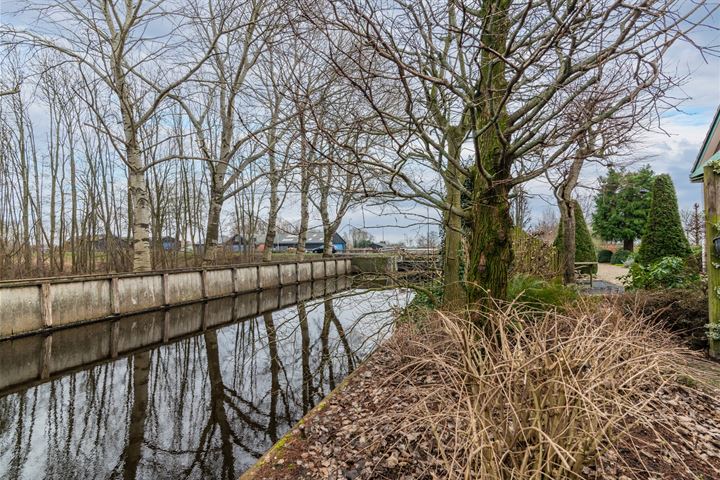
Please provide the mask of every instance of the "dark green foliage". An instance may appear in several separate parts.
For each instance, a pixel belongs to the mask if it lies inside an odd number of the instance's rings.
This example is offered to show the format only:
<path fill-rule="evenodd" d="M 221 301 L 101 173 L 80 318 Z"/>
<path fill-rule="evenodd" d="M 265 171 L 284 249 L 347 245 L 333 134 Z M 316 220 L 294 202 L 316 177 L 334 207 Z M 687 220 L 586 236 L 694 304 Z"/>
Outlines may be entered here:
<path fill-rule="evenodd" d="M 511 278 L 508 287 L 508 300 L 515 301 L 536 310 L 544 310 L 555 307 L 560 307 L 573 301 L 578 298 L 578 293 L 574 288 L 565 286 L 558 280 L 552 281 L 548 281 L 530 275 L 520 274 Z"/>
<path fill-rule="evenodd" d="M 574 201 L 575 231 L 575 241 L 576 247 L 575 258 L 575 262 L 596 262 L 596 251 L 592 241 L 591 235 L 584 218 L 580 205 Z M 563 232 L 563 227 L 561 222 L 556 238 L 553 244 L 562 258 Z M 596 273 L 597 269 L 595 266 L 592 273 Z"/>
<path fill-rule="evenodd" d="M 598 251 L 597 257 L 597 261 L 600 263 L 611 263 L 611 259 L 614 253 L 610 250 L 604 249 Z"/>
<path fill-rule="evenodd" d="M 619 241 L 634 240 L 643 236 L 650 204 L 650 195 L 647 193 L 652 187 L 654 173 L 648 165 L 635 172 L 627 172 L 623 170 L 610 169 L 607 176 L 600 179 L 600 193 L 596 199 L 596 209 L 593 215 L 593 231 L 605 241 Z"/>
<path fill-rule="evenodd" d="M 669 174 L 658 175 L 653 185 L 651 207 L 648 215 L 646 231 L 642 238 L 642 243 L 639 250 L 637 261 L 645 265 L 649 265 L 662 258 L 672 256 L 684 258 L 691 254 L 689 243 L 685 235 L 680 218 L 675 190 Z"/>
<path fill-rule="evenodd" d="M 686 342 L 690 348 L 705 349 L 708 345 L 705 326 L 709 322 L 708 309 L 708 298 L 706 293 L 700 288 L 692 289 L 675 289 L 627 293 L 618 297 L 618 302 L 630 310 L 634 310 L 639 307 L 641 313 L 652 321 L 657 321 L 664 325 L 667 329 L 678 334 L 680 338 Z"/>
<path fill-rule="evenodd" d="M 633 253 L 627 250 L 621 249 L 612 254 L 610 262 L 612 264 L 624 264 L 627 259 L 631 257 Z"/>
<path fill-rule="evenodd" d="M 644 265 L 637 262 L 632 265 L 627 276 L 622 278 L 627 290 L 675 289 L 676 288 L 687 288 L 699 285 L 700 277 L 695 268 L 685 259 L 678 257 L 669 256 L 661 259 L 649 265 Z"/>

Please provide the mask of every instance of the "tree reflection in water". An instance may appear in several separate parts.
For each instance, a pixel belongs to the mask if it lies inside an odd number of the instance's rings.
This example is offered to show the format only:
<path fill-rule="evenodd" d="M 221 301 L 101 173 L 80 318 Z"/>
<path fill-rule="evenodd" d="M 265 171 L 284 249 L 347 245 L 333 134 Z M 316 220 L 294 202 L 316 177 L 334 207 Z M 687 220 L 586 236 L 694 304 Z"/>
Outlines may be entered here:
<path fill-rule="evenodd" d="M 331 299 L 302 301 L 298 305 L 167 344 L 107 363 L 86 366 L 76 372 L 0 397 L 0 478 L 125 479 L 162 478 L 236 478 L 365 358 L 389 332 L 392 324 L 390 309 L 404 305 L 408 299 L 406 292 L 348 291 Z M 139 322 L 128 330 L 130 335 L 146 335 L 153 330 Z M 79 344 L 76 353 L 82 357 L 83 344 Z"/>

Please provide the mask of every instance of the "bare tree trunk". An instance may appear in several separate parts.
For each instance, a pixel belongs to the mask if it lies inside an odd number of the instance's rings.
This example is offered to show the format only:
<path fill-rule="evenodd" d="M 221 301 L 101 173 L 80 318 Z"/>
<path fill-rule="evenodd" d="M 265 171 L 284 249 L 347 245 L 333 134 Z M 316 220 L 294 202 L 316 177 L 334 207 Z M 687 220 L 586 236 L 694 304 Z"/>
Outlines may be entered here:
<path fill-rule="evenodd" d="M 128 164 L 130 165 L 129 180 L 129 190 L 132 201 L 131 211 L 132 209 L 133 257 L 133 271 L 140 272 L 152 270 L 149 239 L 150 217 L 150 203 L 144 174 L 141 163 L 141 157 L 138 148 L 131 143 L 128 149 Z"/>
<path fill-rule="evenodd" d="M 279 194 L 278 190 L 279 184 L 278 172 L 275 171 L 274 158 L 274 153 L 270 152 L 271 162 L 271 172 L 270 177 L 271 191 L 269 205 L 269 214 L 267 224 L 267 228 L 265 240 L 265 245 L 262 258 L 263 261 L 272 261 L 272 252 L 275 242 L 277 218 L 279 207 Z"/>
<path fill-rule="evenodd" d="M 453 308 L 464 304 L 467 300 L 460 268 L 460 254 L 462 246 L 462 218 L 451 209 L 456 208 L 461 210 L 461 192 L 451 181 L 445 180 L 446 197 L 451 208 L 445 212 L 445 229 L 443 259 L 443 284 L 444 288 L 443 295 L 443 303 L 446 308 Z M 447 178 L 461 183 L 460 173 L 454 163 L 459 161 L 460 151 L 463 133 L 456 127 L 452 127 L 448 133 L 448 153 L 450 157 L 448 167 Z"/>
<path fill-rule="evenodd" d="M 300 118 L 300 137 L 301 141 L 300 166 L 301 171 L 300 192 L 300 222 L 298 235 L 297 254 L 298 258 L 303 259 L 306 248 L 307 233 L 309 221 L 309 200 L 310 178 L 310 166 L 308 160 L 308 148 L 305 127 L 304 117 L 301 111 Z"/>
<path fill-rule="evenodd" d="M 575 284 L 576 236 L 575 207 L 573 196 L 574 189 L 577 185 L 580 173 L 585 160 L 584 150 L 581 148 L 568 169 L 563 180 L 556 189 L 555 195 L 558 202 L 560 213 L 560 226 L 563 236 L 563 242 L 561 255 L 561 262 L 563 274 L 563 282 L 566 284 Z"/>

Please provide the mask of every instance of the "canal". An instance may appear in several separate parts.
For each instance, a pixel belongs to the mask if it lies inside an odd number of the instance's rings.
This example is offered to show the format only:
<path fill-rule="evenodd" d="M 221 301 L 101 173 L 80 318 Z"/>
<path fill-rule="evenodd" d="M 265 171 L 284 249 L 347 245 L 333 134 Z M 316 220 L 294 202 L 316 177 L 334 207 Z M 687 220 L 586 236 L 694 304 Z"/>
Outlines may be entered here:
<path fill-rule="evenodd" d="M 33 336 L 0 342 L 0 479 L 187 479 L 201 478 L 236 479 L 377 347 L 392 330 L 393 312 L 407 303 L 411 294 L 397 290 L 376 291 L 345 289 L 341 281 L 331 287 L 327 283 L 297 286 L 118 319 L 61 330 L 45 336 Z"/>

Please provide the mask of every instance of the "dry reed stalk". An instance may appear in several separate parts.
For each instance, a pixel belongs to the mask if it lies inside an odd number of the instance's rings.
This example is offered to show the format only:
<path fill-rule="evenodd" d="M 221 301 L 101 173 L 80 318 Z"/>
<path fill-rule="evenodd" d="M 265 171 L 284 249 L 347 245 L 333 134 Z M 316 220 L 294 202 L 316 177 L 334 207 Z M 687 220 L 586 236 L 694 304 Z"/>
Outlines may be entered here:
<path fill-rule="evenodd" d="M 648 406 L 657 400 L 659 391 L 678 376 L 683 350 L 656 326 L 608 302 L 602 303 L 582 301 L 563 314 L 553 311 L 541 315 L 522 313 L 512 304 L 498 304 L 489 311 L 474 313 L 473 323 L 463 316 L 440 312 L 435 315 L 432 326 L 409 347 L 406 341 L 403 354 L 409 359 L 400 375 L 407 380 L 426 370 L 439 378 L 439 383 L 412 380 L 421 400 L 401 419 L 408 431 L 417 431 L 419 424 L 434 440 L 435 450 L 447 478 L 530 479 L 571 479 L 584 477 L 583 469 L 621 442 L 632 445 L 632 432 L 641 426 L 646 432 L 654 430 L 647 414 Z M 477 329 L 476 323 L 486 324 L 482 332 Z"/>

